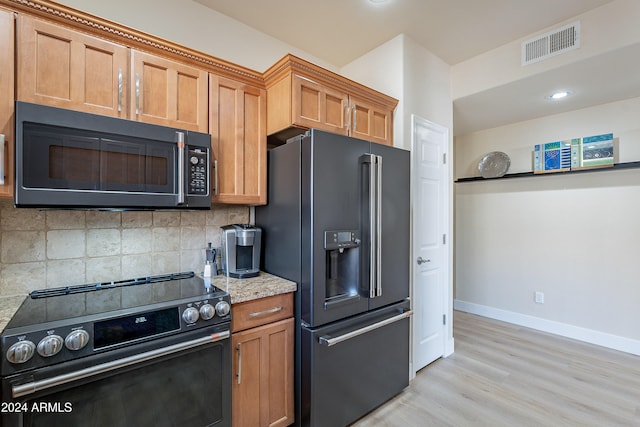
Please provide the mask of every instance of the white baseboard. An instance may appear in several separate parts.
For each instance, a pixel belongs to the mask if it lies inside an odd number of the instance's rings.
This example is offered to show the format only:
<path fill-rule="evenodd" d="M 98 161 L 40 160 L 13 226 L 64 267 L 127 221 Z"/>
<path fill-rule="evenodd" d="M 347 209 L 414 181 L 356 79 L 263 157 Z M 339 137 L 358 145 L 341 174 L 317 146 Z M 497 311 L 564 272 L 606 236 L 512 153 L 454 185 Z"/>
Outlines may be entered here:
<path fill-rule="evenodd" d="M 532 316 L 459 300 L 454 300 L 454 309 L 530 328 L 589 343 L 628 353 L 640 356 L 640 341 L 614 335 L 563 323 L 540 318 Z"/>

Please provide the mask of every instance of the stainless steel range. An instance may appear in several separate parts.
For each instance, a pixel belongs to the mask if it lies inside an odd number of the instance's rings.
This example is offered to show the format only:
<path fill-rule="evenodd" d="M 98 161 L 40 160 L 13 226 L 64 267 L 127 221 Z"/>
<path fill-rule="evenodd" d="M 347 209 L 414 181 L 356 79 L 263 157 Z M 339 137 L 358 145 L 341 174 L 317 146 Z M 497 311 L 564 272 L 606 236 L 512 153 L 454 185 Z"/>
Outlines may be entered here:
<path fill-rule="evenodd" d="M 27 426 L 48 425 L 137 426 L 231 425 L 230 296 L 191 272 L 118 281 L 74 286 L 31 292 L 1 335 L 2 422 L 4 426 Z"/>

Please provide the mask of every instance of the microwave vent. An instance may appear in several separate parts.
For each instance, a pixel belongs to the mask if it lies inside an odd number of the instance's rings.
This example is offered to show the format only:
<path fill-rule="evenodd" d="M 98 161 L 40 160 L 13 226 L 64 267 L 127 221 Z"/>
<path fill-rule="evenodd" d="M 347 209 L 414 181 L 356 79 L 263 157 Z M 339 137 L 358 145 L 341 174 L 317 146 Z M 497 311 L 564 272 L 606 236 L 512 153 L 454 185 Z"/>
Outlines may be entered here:
<path fill-rule="evenodd" d="M 522 44 L 522 66 L 527 65 L 576 49 L 580 47 L 580 20 L 525 41 Z"/>

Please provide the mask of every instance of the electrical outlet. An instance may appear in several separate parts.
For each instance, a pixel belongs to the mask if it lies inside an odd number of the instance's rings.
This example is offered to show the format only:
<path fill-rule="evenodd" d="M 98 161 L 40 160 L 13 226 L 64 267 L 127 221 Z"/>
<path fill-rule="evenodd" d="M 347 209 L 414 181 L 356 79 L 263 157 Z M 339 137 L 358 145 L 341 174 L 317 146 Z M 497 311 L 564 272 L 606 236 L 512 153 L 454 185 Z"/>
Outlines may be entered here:
<path fill-rule="evenodd" d="M 544 304 L 544 293 L 540 291 L 536 291 L 535 294 L 535 302 L 539 304 Z"/>

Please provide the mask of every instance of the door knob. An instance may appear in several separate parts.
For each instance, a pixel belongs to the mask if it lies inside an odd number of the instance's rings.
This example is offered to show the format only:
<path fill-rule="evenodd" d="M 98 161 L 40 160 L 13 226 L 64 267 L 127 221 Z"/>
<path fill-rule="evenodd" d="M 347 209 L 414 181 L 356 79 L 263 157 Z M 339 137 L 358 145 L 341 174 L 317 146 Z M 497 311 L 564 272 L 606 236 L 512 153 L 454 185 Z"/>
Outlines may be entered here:
<path fill-rule="evenodd" d="M 424 263 L 432 262 L 431 261 L 430 259 L 426 259 L 426 260 L 421 257 L 418 257 L 417 260 L 417 264 L 420 265 Z"/>

